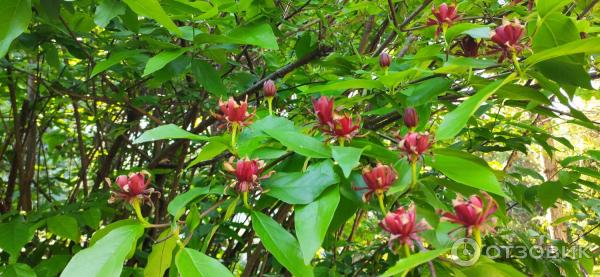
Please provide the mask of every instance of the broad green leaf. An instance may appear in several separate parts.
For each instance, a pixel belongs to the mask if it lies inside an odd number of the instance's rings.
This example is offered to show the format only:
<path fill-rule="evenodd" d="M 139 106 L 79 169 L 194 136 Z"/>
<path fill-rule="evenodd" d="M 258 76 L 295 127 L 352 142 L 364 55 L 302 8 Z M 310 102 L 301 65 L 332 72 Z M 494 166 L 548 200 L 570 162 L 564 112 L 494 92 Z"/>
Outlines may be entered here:
<path fill-rule="evenodd" d="M 349 176 L 352 171 L 352 169 L 360 164 L 359 162 L 363 149 L 350 147 L 331 146 L 332 157 L 333 157 L 335 161 L 341 168 L 346 178 Z"/>
<path fill-rule="evenodd" d="M 76 219 L 73 217 L 65 215 L 57 215 L 47 219 L 47 223 L 49 231 L 54 234 L 61 237 L 70 239 L 76 242 L 80 242 L 80 233 L 78 224 Z"/>
<path fill-rule="evenodd" d="M 220 142 L 216 141 L 210 141 L 201 148 L 200 152 L 196 157 L 194 160 L 192 160 L 186 168 L 190 168 L 199 163 L 213 158 L 222 153 L 229 148 L 228 147 L 228 146 Z"/>
<path fill-rule="evenodd" d="M 117 0 L 103 0 L 96 7 L 94 18 L 94 22 L 99 26 L 103 28 L 107 26 L 112 19 L 117 16 L 125 14 L 126 7 L 123 4 L 123 3 Z"/>
<path fill-rule="evenodd" d="M 4 277 L 36 277 L 37 275 L 36 273 L 29 265 L 20 263 L 15 263 L 17 264 L 10 264 L 2 271 L 0 275 Z"/>
<path fill-rule="evenodd" d="M 277 39 L 274 34 L 270 24 L 260 23 L 262 24 L 254 24 L 237 28 L 226 35 L 198 34 L 195 38 L 195 43 L 215 43 L 238 44 L 243 44 L 254 45 L 268 49 L 278 49 Z"/>
<path fill-rule="evenodd" d="M 103 238 L 109 233 L 113 230 L 123 226 L 130 225 L 136 225 L 140 222 L 136 219 L 125 219 L 123 220 L 116 221 L 94 232 L 89 242 L 89 246 L 92 246 L 97 242 Z"/>
<path fill-rule="evenodd" d="M 485 277 L 525 277 L 527 276 L 509 265 L 501 263 L 496 263 L 490 259 L 486 259 L 483 255 L 476 264 L 469 267 L 464 267 L 461 271 L 467 276 L 479 277 L 477 276 Z"/>
<path fill-rule="evenodd" d="M 116 228 L 109 233 L 92 246 L 82 250 L 74 255 L 62 273 L 60 277 L 71 277 L 90 276 L 107 277 L 112 276 L 119 277 L 122 271 L 124 262 L 126 257 L 135 246 L 139 237 L 143 234 L 144 228 L 139 224 L 131 224 Z"/>
<path fill-rule="evenodd" d="M 396 153 L 390 150 L 386 147 L 372 142 L 364 139 L 354 139 L 351 143 L 352 146 L 364 149 L 363 155 L 373 158 L 384 163 L 391 164 L 395 163 L 399 159 L 400 155 L 399 153 Z"/>
<path fill-rule="evenodd" d="M 458 134 L 467 123 L 470 117 L 472 116 L 482 103 L 503 86 L 509 83 L 517 76 L 513 73 L 503 80 L 498 80 L 490 84 L 478 91 L 475 95 L 471 96 L 452 111 L 445 116 L 436 133 L 436 139 L 440 141 L 453 138 L 457 134 Z"/>
<path fill-rule="evenodd" d="M 185 207 L 191 202 L 198 197 L 209 193 L 210 189 L 207 185 L 206 187 L 200 187 L 191 189 L 186 192 L 175 197 L 169 204 L 167 209 L 169 214 L 173 215 L 175 220 L 178 220 L 185 211 Z"/>
<path fill-rule="evenodd" d="M 600 37 L 595 37 L 572 42 L 558 46 L 556 47 L 541 51 L 532 55 L 525 59 L 524 63 L 528 68 L 540 62 L 559 57 L 564 56 L 581 53 L 596 54 L 600 53 Z"/>
<path fill-rule="evenodd" d="M 532 101 L 544 104 L 550 104 L 550 100 L 539 90 L 529 87 L 516 84 L 506 84 L 497 90 L 496 95 L 500 97 L 515 100 L 523 100 Z M 482 78 L 474 76 L 471 81 L 475 89 L 481 89 L 492 82 Z"/>
<path fill-rule="evenodd" d="M 81 218 L 84 224 L 94 229 L 98 229 L 99 225 L 101 221 L 101 212 L 99 207 L 93 206 L 81 213 Z"/>
<path fill-rule="evenodd" d="M 266 250 L 270 252 L 277 260 L 295 276 L 309 277 L 314 275 L 312 267 L 304 264 L 299 244 L 297 240 L 278 223 L 270 217 L 257 211 L 252 211 L 252 226 L 260 239 Z"/>
<path fill-rule="evenodd" d="M 11 256 L 11 260 L 15 259 L 20 255 L 21 249 L 23 246 L 33 239 L 35 229 L 33 231 L 31 225 L 24 222 L 19 222 L 18 220 L 14 220 L 7 223 L 0 223 L 0 247 L 3 251 L 8 252 Z"/>
<path fill-rule="evenodd" d="M 155 72 L 161 69 L 171 62 L 176 59 L 183 54 L 189 49 L 186 48 L 182 48 L 178 49 L 172 49 L 166 50 L 149 59 L 146 65 L 142 76 L 146 76 Z"/>
<path fill-rule="evenodd" d="M 329 91 L 336 91 L 340 93 L 346 90 L 351 89 L 358 89 L 362 88 L 371 89 L 383 89 L 384 87 L 382 83 L 378 80 L 364 79 L 351 79 L 347 80 L 336 81 L 330 82 L 324 85 L 318 85 L 310 87 L 309 89 L 298 94 L 306 94 L 321 93 Z"/>
<path fill-rule="evenodd" d="M 408 95 L 407 100 L 407 105 L 412 107 L 419 106 L 425 104 L 429 102 L 435 97 L 445 92 L 450 86 L 452 82 L 448 79 L 439 77 L 424 81 L 414 86 L 412 86 L 403 91 L 404 94 Z"/>
<path fill-rule="evenodd" d="M 230 276 L 234 276 L 229 270 L 218 261 L 196 250 L 188 248 L 184 248 L 178 253 L 175 261 L 179 272 L 182 277 L 194 277 L 198 276 L 203 277 L 221 276 L 225 277 Z"/>
<path fill-rule="evenodd" d="M 69 261 L 71 257 L 70 255 L 53 254 L 52 256 L 47 259 L 43 260 L 33 268 L 38 276 L 59 276 L 60 272 L 65 268 Z"/>
<path fill-rule="evenodd" d="M 178 236 L 172 233 L 171 229 L 167 229 L 160 234 L 157 240 L 161 242 L 156 243 L 152 246 L 152 250 L 149 255 L 147 261 L 147 265 L 144 269 L 144 277 L 160 277 L 164 276 L 164 272 L 171 266 L 172 259 L 172 255 L 173 251 L 177 245 Z"/>
<path fill-rule="evenodd" d="M 159 0 L 146 0 L 142 1 L 136 0 L 123 0 L 133 11 L 139 15 L 147 17 L 153 19 L 157 22 L 162 25 L 171 32 L 177 35 L 183 35 L 177 26 L 176 26 L 163 9 L 158 1 Z"/>
<path fill-rule="evenodd" d="M 573 1 L 571 0 L 536 0 L 535 6 L 540 16 L 543 17 L 547 16 L 551 13 L 555 11 L 559 11 L 567 4 Z"/>
<path fill-rule="evenodd" d="M 311 165 L 306 172 L 281 173 L 277 173 L 263 182 L 267 194 L 290 204 L 307 204 L 312 202 L 328 187 L 339 182 L 339 178 L 333 169 L 333 164 L 330 160 L 326 160 L 319 163 Z"/>
<path fill-rule="evenodd" d="M 285 131 L 277 129 L 262 130 L 272 137 L 291 150 L 296 152 L 304 156 L 314 158 L 327 158 L 331 157 L 331 153 L 327 146 L 322 142 L 308 135 L 306 135 L 296 131 Z"/>
<path fill-rule="evenodd" d="M 159 140 L 170 139 L 185 139 L 205 141 L 209 140 L 209 137 L 194 134 L 184 130 L 177 126 L 173 124 L 166 124 L 152 129 L 144 132 L 140 137 L 136 138 L 133 142 L 133 144 L 137 144 L 147 142 Z"/>
<path fill-rule="evenodd" d="M 330 188 L 325 192 L 315 201 L 306 205 L 296 206 L 294 217 L 296 234 L 304 259 L 304 263 L 308 265 L 323 242 L 329 226 L 334 215 L 340 199 L 339 188 L 336 186 Z"/>
<path fill-rule="evenodd" d="M 449 178 L 457 182 L 479 189 L 501 196 L 507 197 L 503 191 L 492 169 L 482 160 L 465 152 L 460 152 L 450 151 L 443 149 L 435 149 L 431 166 L 435 169 L 440 171 Z"/>
<path fill-rule="evenodd" d="M 467 34 L 474 38 L 486 38 L 486 39 L 490 37 L 490 28 L 487 26 L 471 23 L 461 23 L 452 26 L 446 30 L 446 41 L 451 41 L 459 35 L 462 34 Z"/>
<path fill-rule="evenodd" d="M 31 0 L 0 0 L 0 14 L 4 20 L 0 26 L 0 58 L 4 57 L 8 51 L 13 40 L 23 33 L 27 28 L 32 16 Z"/>
<path fill-rule="evenodd" d="M 449 248 L 442 249 L 438 249 L 425 252 L 421 252 L 417 253 L 405 258 L 401 258 L 397 263 L 385 271 L 381 276 L 391 276 L 402 273 L 434 259 L 447 252 L 451 249 Z"/>
<path fill-rule="evenodd" d="M 540 203 L 544 209 L 546 209 L 554 205 L 557 199 L 562 196 L 563 189 L 562 185 L 558 182 L 554 181 L 549 181 L 544 183 L 537 187 L 537 193 L 539 200 L 540 198 Z"/>
<path fill-rule="evenodd" d="M 222 84 L 221 78 L 217 71 L 214 69 L 212 65 L 207 62 L 202 60 L 194 59 L 191 66 L 192 72 L 197 80 L 206 90 L 215 95 L 221 97 L 227 96 L 227 91 L 226 87 Z"/>
<path fill-rule="evenodd" d="M 110 56 L 106 59 L 100 62 L 96 63 L 92 71 L 91 76 L 92 77 L 106 70 L 119 63 L 123 60 L 129 57 L 138 53 L 138 51 L 132 50 L 122 50 L 124 51 L 119 51 L 111 53 Z"/>

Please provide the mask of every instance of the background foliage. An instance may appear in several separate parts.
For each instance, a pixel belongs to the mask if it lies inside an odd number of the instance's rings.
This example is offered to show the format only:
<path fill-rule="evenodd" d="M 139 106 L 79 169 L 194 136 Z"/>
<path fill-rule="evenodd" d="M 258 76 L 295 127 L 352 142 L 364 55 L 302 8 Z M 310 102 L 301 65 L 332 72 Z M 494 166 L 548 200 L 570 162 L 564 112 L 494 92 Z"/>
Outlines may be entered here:
<path fill-rule="evenodd" d="M 0 158 L 0 262 L 4 276 L 180 276 L 331 275 L 365 276 L 400 273 L 410 268 L 409 275 L 470 276 L 587 276 L 593 273 L 600 243 L 600 207 L 598 65 L 597 55 L 600 51 L 598 0 L 457 1 L 460 18 L 437 36 L 435 26 L 426 26 L 432 4 L 439 8 L 441 1 L 415 1 L 143 0 L 0 0 L 0 14 L 5 21 L 0 26 Z M 484 236 L 484 245 L 519 245 L 590 246 L 591 257 L 578 259 L 486 258 L 467 268 L 451 263 L 446 253 L 453 239 L 464 236 L 464 232 L 449 233 L 457 225 L 440 221 L 439 210 L 451 211 L 455 196 L 476 194 L 489 191 L 498 203 L 496 233 Z M 395 167 L 399 177 L 386 194 L 385 208 L 389 210 L 415 203 L 419 218 L 424 218 L 433 228 L 421 234 L 426 247 L 408 258 L 387 248 L 389 236 L 377 225 L 383 217 L 376 200 L 362 202 L 361 168 L 379 162 Z M 361 118 L 360 135 L 342 146 L 317 129 L 310 99 L 320 96 L 334 96 L 336 109 Z M 416 131 L 431 133 L 435 138 L 434 150 L 418 163 L 420 175 L 416 189 L 410 189 L 410 165 L 398 150 L 396 133 L 407 134 L 401 118 L 405 107 L 415 107 L 420 119 Z M 149 187 L 157 191 L 140 211 L 152 225 L 140 224 L 128 202 L 107 203 L 111 189 L 105 179 L 146 169 L 152 176 Z M 232 156 L 262 159 L 275 174 L 261 182 L 265 191 L 250 194 L 250 211 L 235 190 L 226 188 L 234 178 L 223 169 L 223 162 Z M 254 123 L 244 129 L 232 147 L 231 134 L 215 117 L 219 100 L 232 96 L 250 103 L 249 112 L 256 110 Z M 498 48 L 489 38 L 505 17 L 525 24 L 524 49 L 515 59 L 498 62 Z M 263 82 L 274 79 L 278 91 L 273 103 L 275 116 L 269 116 L 262 93 Z M 467 57 L 459 42 L 468 34 L 480 44 L 475 56 Z M 383 51 L 393 56 L 391 66 L 384 70 L 377 61 Z"/>

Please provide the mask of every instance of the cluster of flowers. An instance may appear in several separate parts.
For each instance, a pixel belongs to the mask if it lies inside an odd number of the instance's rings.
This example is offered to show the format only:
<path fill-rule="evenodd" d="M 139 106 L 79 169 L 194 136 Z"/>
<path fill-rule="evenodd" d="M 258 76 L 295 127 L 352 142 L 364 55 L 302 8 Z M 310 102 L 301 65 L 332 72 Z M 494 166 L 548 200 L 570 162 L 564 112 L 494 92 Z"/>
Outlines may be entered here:
<path fill-rule="evenodd" d="M 514 54 L 520 54 L 525 47 L 520 41 L 524 33 L 524 29 L 517 18 L 513 23 L 505 19 L 502 25 L 497 27 L 492 33 L 491 40 L 497 44 L 493 52 L 501 52 L 499 59 L 501 63 L 505 58 L 509 58 Z M 432 17 L 427 20 L 427 25 L 432 26 L 437 26 L 435 36 L 438 37 L 439 33 L 445 33 L 446 30 L 461 18 L 455 5 L 453 4 L 449 5 L 443 3 L 437 8 L 432 5 Z M 469 57 L 474 57 L 478 56 L 480 46 L 482 45 L 482 41 L 477 42 L 473 37 L 467 35 L 461 39 L 459 44 L 462 49 L 461 55 Z"/>

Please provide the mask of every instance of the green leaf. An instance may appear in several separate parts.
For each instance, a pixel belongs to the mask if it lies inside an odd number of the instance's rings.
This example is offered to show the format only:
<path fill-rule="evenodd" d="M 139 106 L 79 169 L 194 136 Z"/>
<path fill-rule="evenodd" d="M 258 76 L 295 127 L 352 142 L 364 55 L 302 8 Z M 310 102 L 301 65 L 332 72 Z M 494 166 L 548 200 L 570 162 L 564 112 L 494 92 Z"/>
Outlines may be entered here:
<path fill-rule="evenodd" d="M 90 240 L 89 245 L 92 246 L 97 242 L 100 240 L 113 230 L 123 226 L 130 225 L 136 225 L 140 222 L 136 219 L 126 219 L 122 220 L 116 221 L 106 226 L 105 227 L 94 232 Z"/>
<path fill-rule="evenodd" d="M 188 248 L 184 248 L 178 253 L 175 261 L 179 272 L 182 277 L 193 277 L 198 276 L 202 277 L 221 276 L 225 277 L 230 276 L 234 276 L 229 270 L 218 261 L 196 250 Z"/>
<path fill-rule="evenodd" d="M 506 264 L 493 262 L 494 261 L 487 259 L 482 261 L 483 255 L 478 262 L 472 266 L 463 268 L 462 271 L 466 276 L 470 276 L 476 277 L 480 276 L 485 277 L 525 277 L 527 276 L 509 265 Z"/>
<path fill-rule="evenodd" d="M 120 1 L 116 0 L 102 0 L 96 8 L 94 18 L 94 22 L 99 26 L 103 28 L 107 26 L 114 17 L 125 14 L 126 7 Z"/>
<path fill-rule="evenodd" d="M 92 77 L 106 70 L 119 63 L 123 60 L 129 57 L 138 53 L 138 51 L 132 50 L 121 50 L 123 51 L 118 51 L 111 53 L 109 57 L 106 59 L 100 62 L 96 63 L 92 71 L 91 76 Z"/>
<path fill-rule="evenodd" d="M 99 276 L 120 276 L 123 268 L 123 263 L 126 257 L 135 246 L 139 237 L 143 234 L 144 228 L 139 224 L 131 224 L 116 228 L 109 233 L 92 246 L 77 253 L 70 261 L 62 273 L 60 277 Z"/>
<path fill-rule="evenodd" d="M 407 106 L 416 107 L 425 104 L 429 102 L 435 97 L 445 92 L 450 86 L 452 82 L 448 79 L 439 77 L 424 81 L 415 86 L 411 86 L 406 90 L 402 93 L 409 95 L 407 99 Z M 409 92 L 406 91 L 410 91 L 410 95 Z"/>
<path fill-rule="evenodd" d="M 32 17 L 31 0 L 0 0 L 0 15 L 2 15 L 3 21 L 0 25 L 0 58 L 5 56 L 13 40 L 23 33 L 27 28 Z"/>
<path fill-rule="evenodd" d="M 309 277 L 314 275 L 312 267 L 304 264 L 299 244 L 297 240 L 278 223 L 268 216 L 257 211 L 252 211 L 252 226 L 260 239 L 266 250 L 270 252 L 277 260 L 295 276 Z"/>
<path fill-rule="evenodd" d="M 384 272 L 381 276 L 390 276 L 403 273 L 404 272 L 434 259 L 443 254 L 444 254 L 450 250 L 450 248 L 446 248 L 442 249 L 438 249 L 425 252 L 421 252 L 417 253 L 405 258 L 401 258 L 396 264 Z"/>
<path fill-rule="evenodd" d="M 144 277 L 160 277 L 164 276 L 164 272 L 171 266 L 172 258 L 172 254 L 177 244 L 178 236 L 172 233 L 171 229 L 167 229 L 160 234 L 157 240 L 161 242 L 152 245 L 152 250 L 148 257 L 147 265 L 144 269 Z"/>
<path fill-rule="evenodd" d="M 202 60 L 194 59 L 191 66 L 192 72 L 197 80 L 206 90 L 215 95 L 220 97 L 227 96 L 227 90 L 221 81 L 221 77 L 211 64 L 207 62 Z"/>
<path fill-rule="evenodd" d="M 540 203 L 544 209 L 546 209 L 554 205 L 557 199 L 562 196 L 563 189 L 562 185 L 558 182 L 554 181 L 548 181 L 538 186 L 537 193 L 539 200 L 540 198 Z"/>
<path fill-rule="evenodd" d="M 184 130 L 177 126 L 173 124 L 166 124 L 146 131 L 139 137 L 134 140 L 132 144 L 137 144 L 147 142 L 159 140 L 170 139 L 185 139 L 205 141 L 209 140 L 209 137 L 194 134 Z"/>
<path fill-rule="evenodd" d="M 475 112 L 483 102 L 487 99 L 499 89 L 513 80 L 517 76 L 513 73 L 503 80 L 498 80 L 486 86 L 475 94 L 467 99 L 456 108 L 445 116 L 436 133 L 436 139 L 440 141 L 453 138 L 457 134 L 458 134 L 467 123 L 469 119 Z"/>
<path fill-rule="evenodd" d="M 200 152 L 196 158 L 190 162 L 186 169 L 190 168 L 199 163 L 213 158 L 222 153 L 229 148 L 228 147 L 228 146 L 220 142 L 216 141 L 210 141 L 201 148 Z"/>
<path fill-rule="evenodd" d="M 332 155 L 335 161 L 341 168 L 346 178 L 349 176 L 352 171 L 352 169 L 360 164 L 359 162 L 363 149 L 350 147 L 331 146 Z"/>
<path fill-rule="evenodd" d="M 59 276 L 60 272 L 65 268 L 69 261 L 71 257 L 70 255 L 53 254 L 53 255 L 37 264 L 34 269 L 38 276 Z"/>
<path fill-rule="evenodd" d="M 322 142 L 318 140 L 313 137 L 306 135 L 296 131 L 288 131 L 276 129 L 268 129 L 263 131 L 272 137 L 291 150 L 300 154 L 307 157 L 316 158 L 327 158 L 331 157 L 331 153 L 327 146 Z"/>
<path fill-rule="evenodd" d="M 499 183 L 491 168 L 487 164 L 486 162 L 465 152 L 451 151 L 444 149 L 435 149 L 431 166 L 435 169 L 440 171 L 449 178 L 457 182 L 479 189 L 501 196 L 507 197 L 505 193 L 503 192 Z"/>
<path fill-rule="evenodd" d="M 20 263 L 15 263 L 17 264 L 9 264 L 0 275 L 4 277 L 37 277 L 36 273 L 29 265 Z"/>
<path fill-rule="evenodd" d="M 567 4 L 573 1 L 569 0 L 537 0 L 535 4 L 535 6 L 539 14 L 539 16 L 544 17 L 555 11 L 559 11 Z"/>
<path fill-rule="evenodd" d="M 461 23 L 452 26 L 446 30 L 446 41 L 450 42 L 460 34 L 467 34 L 474 38 L 490 38 L 490 28 L 486 26 L 472 23 Z"/>
<path fill-rule="evenodd" d="M 335 172 L 333 167 L 333 163 L 329 160 L 311 165 L 306 172 L 278 173 L 272 176 L 263 182 L 267 194 L 290 204 L 307 204 L 312 202 L 328 187 L 339 182 L 339 178 Z"/>
<path fill-rule="evenodd" d="M 54 234 L 61 237 L 70 239 L 76 242 L 80 242 L 80 233 L 77 221 L 74 217 L 69 216 L 65 215 L 57 215 L 47 219 L 47 223 L 49 231 Z"/>
<path fill-rule="evenodd" d="M 336 186 L 330 188 L 325 192 L 315 201 L 309 204 L 301 206 L 296 206 L 294 218 L 295 222 L 295 230 L 304 259 L 304 263 L 308 265 L 321 245 L 323 241 L 340 200 L 339 188 Z"/>
<path fill-rule="evenodd" d="M 584 53 L 589 53 L 596 54 L 600 53 L 600 37 L 595 37 L 572 42 L 538 52 L 528 57 L 524 62 L 524 63 L 528 68 L 540 62 L 559 57 L 564 56 L 575 54 Z"/>
<path fill-rule="evenodd" d="M 16 258 L 20 255 L 21 249 L 23 246 L 33 239 L 34 233 L 35 230 L 32 230 L 31 225 L 17 220 L 12 221 L 7 223 L 0 223 L 0 247 L 3 251 L 8 252 L 11 256 L 11 260 Z"/>
<path fill-rule="evenodd" d="M 260 23 L 262 24 L 254 24 L 237 28 L 225 35 L 200 34 L 196 36 L 195 41 L 197 43 L 216 43 L 239 44 L 255 45 L 267 49 L 278 49 L 277 39 L 274 34 L 270 24 Z"/>
<path fill-rule="evenodd" d="M 183 54 L 189 49 L 185 48 L 181 48 L 179 49 L 172 49 L 166 50 L 153 57 L 149 59 L 146 65 L 142 77 L 146 76 L 159 70 L 166 66 L 169 63 L 176 59 Z"/>
<path fill-rule="evenodd" d="M 303 92 L 299 93 L 300 95 L 318 93 L 322 94 L 324 92 L 331 91 L 335 91 L 341 93 L 346 90 L 351 89 L 357 89 L 361 88 L 372 89 L 383 89 L 384 87 L 382 83 L 378 80 L 364 79 L 351 79 L 347 80 L 336 81 L 330 82 L 324 85 L 319 85 L 313 86 Z"/>
<path fill-rule="evenodd" d="M 177 221 L 185 211 L 185 207 L 191 202 L 198 197 L 209 193 L 210 189 L 207 185 L 206 187 L 193 188 L 184 193 L 177 196 L 170 202 L 167 209 L 169 213 L 174 216 L 174 220 Z"/>
<path fill-rule="evenodd" d="M 157 0 L 146 0 L 142 1 L 136 0 L 123 0 L 133 11 L 139 15 L 147 17 L 153 19 L 160 24 L 161 24 L 171 32 L 177 35 L 181 36 L 182 34 L 180 30 L 173 22 L 162 8 Z"/>

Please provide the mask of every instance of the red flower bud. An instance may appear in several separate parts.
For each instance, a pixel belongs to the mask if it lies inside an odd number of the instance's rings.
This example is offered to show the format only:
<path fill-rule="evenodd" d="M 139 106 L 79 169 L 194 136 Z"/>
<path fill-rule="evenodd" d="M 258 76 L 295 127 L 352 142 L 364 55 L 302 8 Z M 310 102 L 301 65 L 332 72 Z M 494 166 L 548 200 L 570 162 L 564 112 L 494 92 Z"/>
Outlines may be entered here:
<path fill-rule="evenodd" d="M 131 204 L 136 198 L 143 202 L 149 199 L 151 194 L 154 192 L 154 188 L 147 188 L 150 181 L 149 177 L 149 173 L 142 171 L 143 172 L 131 173 L 130 172 L 129 176 L 121 175 L 116 178 L 115 182 L 119 187 L 119 189 L 113 191 L 110 200 L 109 198 L 109 203 L 113 203 L 117 200 L 122 200 L 127 201 Z M 111 185 L 110 179 L 106 179 L 107 183 Z M 148 178 L 146 181 L 146 176 Z"/>
<path fill-rule="evenodd" d="M 503 24 L 495 29 L 492 33 L 491 40 L 495 42 L 499 47 L 502 53 L 498 61 L 501 62 L 506 58 L 511 57 L 513 50 L 517 55 L 524 49 L 524 45 L 519 42 L 524 33 L 524 28 L 520 23 L 518 19 L 515 19 L 514 24 L 506 20 L 503 20 Z"/>
<path fill-rule="evenodd" d="M 238 104 L 233 97 L 230 97 L 227 102 L 223 102 L 220 98 L 219 102 L 219 106 L 221 114 L 215 114 L 214 116 L 221 120 L 225 120 L 229 125 L 234 124 L 241 126 L 246 126 L 250 124 L 254 114 L 249 114 L 247 110 L 248 108 L 247 99 L 246 101 L 242 101 Z"/>
<path fill-rule="evenodd" d="M 380 55 L 379 59 L 379 63 L 382 68 L 386 68 L 390 66 L 391 64 L 391 57 L 388 53 L 384 52 L 383 51 Z"/>
<path fill-rule="evenodd" d="M 410 162 L 415 161 L 422 155 L 428 151 L 433 144 L 430 138 L 429 134 L 422 134 L 414 132 L 410 132 L 398 143 L 400 144 L 399 148 L 408 158 Z"/>
<path fill-rule="evenodd" d="M 498 206 L 494 199 L 488 193 L 482 192 L 486 203 L 484 203 L 480 197 L 476 195 L 472 195 L 466 201 L 459 195 L 453 202 L 455 213 L 445 212 L 442 213 L 442 220 L 446 220 L 458 224 L 462 225 L 467 229 L 469 236 L 475 228 L 484 233 L 489 231 L 493 232 L 494 230 L 493 226 L 495 223 L 495 218 L 490 218 L 493 213 L 497 210 Z M 493 224 L 488 224 L 488 221 Z"/>
<path fill-rule="evenodd" d="M 462 38 L 460 42 L 460 45 L 462 49 L 462 56 L 469 57 L 477 57 L 478 55 L 478 50 L 481 44 L 481 42 L 478 43 L 475 39 L 470 36 L 467 35 Z"/>
<path fill-rule="evenodd" d="M 333 123 L 334 107 L 334 98 L 328 98 L 322 95 L 318 100 L 312 99 L 313 109 L 314 107 L 314 113 L 317 117 L 319 121 L 319 126 L 321 130 L 327 132 L 333 129 L 334 121 Z"/>
<path fill-rule="evenodd" d="M 252 160 L 246 158 L 238 160 L 234 167 L 233 165 L 234 157 L 231 157 L 228 162 L 224 162 L 224 168 L 225 170 L 234 174 L 237 180 L 232 184 L 239 193 L 247 192 L 253 190 L 257 188 L 261 190 L 263 189 L 260 186 L 259 180 L 264 179 L 269 177 L 272 172 L 262 177 L 260 177 L 264 169 L 265 164 L 264 161 L 256 159 Z"/>
<path fill-rule="evenodd" d="M 275 85 L 274 81 L 269 79 L 263 83 L 263 87 L 264 97 L 273 97 L 276 95 L 277 91 L 276 85 Z"/>
<path fill-rule="evenodd" d="M 356 123 L 354 123 L 351 115 L 346 114 L 343 116 L 335 116 L 334 121 L 332 133 L 333 136 L 339 139 L 344 139 L 349 141 L 358 134 L 360 126 L 360 116 L 357 120 Z"/>
<path fill-rule="evenodd" d="M 389 246 L 392 250 L 393 248 L 394 241 L 397 241 L 399 245 L 407 245 L 412 247 L 414 241 L 420 241 L 419 233 L 426 230 L 431 229 L 430 225 L 423 219 L 417 223 L 416 220 L 416 213 L 415 206 L 411 205 L 406 211 L 402 206 L 394 212 L 388 212 L 384 219 L 379 223 L 380 227 L 391 234 L 391 238 L 389 240 Z"/>
<path fill-rule="evenodd" d="M 428 19 L 427 25 L 431 26 L 438 25 L 435 34 L 436 39 L 442 31 L 446 28 L 450 27 L 454 22 L 460 19 L 460 17 L 457 13 L 456 7 L 454 4 L 448 5 L 446 3 L 442 3 L 437 10 L 433 4 L 431 10 L 433 16 Z"/>
<path fill-rule="evenodd" d="M 416 110 L 413 108 L 407 108 L 405 110 L 404 109 L 403 120 L 405 124 L 408 128 L 413 128 L 417 126 L 418 124 L 418 116 Z"/>
<path fill-rule="evenodd" d="M 395 171 L 392 167 L 385 165 L 379 164 L 374 168 L 372 169 L 368 166 L 363 168 L 362 175 L 363 179 L 367 186 L 367 187 L 357 189 L 364 189 L 369 190 L 363 196 L 364 202 L 369 201 L 370 197 L 374 194 L 381 194 L 387 191 L 395 181 L 397 179 L 397 175 Z"/>

